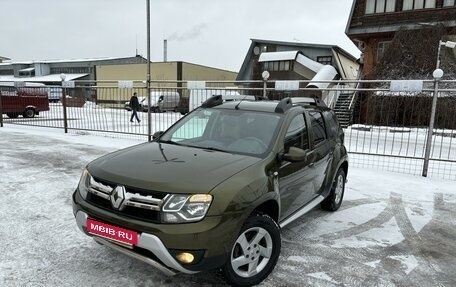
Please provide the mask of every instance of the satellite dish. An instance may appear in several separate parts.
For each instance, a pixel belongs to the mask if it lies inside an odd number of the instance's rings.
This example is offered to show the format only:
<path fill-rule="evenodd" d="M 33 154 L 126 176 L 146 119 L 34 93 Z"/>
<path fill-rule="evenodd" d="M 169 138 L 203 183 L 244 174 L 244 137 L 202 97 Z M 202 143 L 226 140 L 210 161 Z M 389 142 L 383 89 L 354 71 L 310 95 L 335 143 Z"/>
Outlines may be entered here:
<path fill-rule="evenodd" d="M 253 50 L 253 52 L 255 55 L 259 55 L 260 53 L 260 48 L 257 46 L 255 46 Z"/>

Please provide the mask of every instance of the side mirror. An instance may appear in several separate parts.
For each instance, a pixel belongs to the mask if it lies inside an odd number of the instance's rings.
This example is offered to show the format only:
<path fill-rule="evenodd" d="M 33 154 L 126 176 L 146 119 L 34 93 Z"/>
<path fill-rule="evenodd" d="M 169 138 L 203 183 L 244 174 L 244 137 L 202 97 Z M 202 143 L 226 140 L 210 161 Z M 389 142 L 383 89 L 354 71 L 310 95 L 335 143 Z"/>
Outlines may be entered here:
<path fill-rule="evenodd" d="M 152 136 L 153 141 L 154 140 L 160 137 L 164 132 L 165 131 L 159 131 L 155 132 Z"/>
<path fill-rule="evenodd" d="M 307 158 L 307 151 L 305 151 L 302 149 L 295 147 L 290 147 L 288 152 L 282 155 L 282 159 L 283 159 L 290 162 L 296 162 L 305 161 Z"/>

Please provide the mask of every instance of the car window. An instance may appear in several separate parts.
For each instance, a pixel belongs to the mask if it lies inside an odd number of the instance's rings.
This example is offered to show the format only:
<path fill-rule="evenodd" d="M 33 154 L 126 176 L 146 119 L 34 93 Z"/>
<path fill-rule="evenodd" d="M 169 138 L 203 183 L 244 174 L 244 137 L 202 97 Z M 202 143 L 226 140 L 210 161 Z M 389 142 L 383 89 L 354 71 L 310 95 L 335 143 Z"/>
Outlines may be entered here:
<path fill-rule="evenodd" d="M 324 114 L 326 120 L 327 126 L 328 137 L 332 138 L 336 137 L 338 133 L 339 125 L 338 121 L 334 112 L 326 111 Z"/>
<path fill-rule="evenodd" d="M 202 136 L 206 128 L 208 122 L 210 118 L 211 113 L 210 111 L 206 111 L 198 116 L 190 118 L 186 123 L 178 128 L 172 135 L 171 140 L 177 142 L 183 141 L 184 140 L 198 138 Z"/>
<path fill-rule="evenodd" d="M 309 115 L 311 120 L 311 124 L 314 137 L 313 136 L 313 140 L 314 146 L 315 146 L 323 142 L 327 139 L 325 124 L 321 113 L 316 111 L 309 111 Z"/>
<path fill-rule="evenodd" d="M 160 141 L 167 142 L 171 141 L 183 145 L 206 149 L 215 149 L 219 151 L 260 156 L 265 154 L 274 142 L 281 117 L 279 114 L 258 112 L 208 108 L 195 110 L 173 126 L 160 137 Z"/>
<path fill-rule="evenodd" d="M 303 113 L 299 115 L 295 116 L 291 122 L 287 130 L 284 140 L 284 146 L 286 152 L 292 146 L 300 148 L 305 150 L 309 148 L 308 137 L 308 133 Z"/>

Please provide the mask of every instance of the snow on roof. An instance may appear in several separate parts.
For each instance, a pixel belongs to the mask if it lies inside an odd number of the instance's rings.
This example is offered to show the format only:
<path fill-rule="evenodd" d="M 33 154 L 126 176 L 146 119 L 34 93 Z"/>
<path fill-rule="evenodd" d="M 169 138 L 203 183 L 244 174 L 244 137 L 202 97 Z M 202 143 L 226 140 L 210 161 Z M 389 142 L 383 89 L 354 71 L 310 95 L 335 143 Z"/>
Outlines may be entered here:
<path fill-rule="evenodd" d="M 326 88 L 330 85 L 330 83 L 322 82 L 318 82 L 321 81 L 330 81 L 334 79 L 337 75 L 337 71 L 336 70 L 333 66 L 329 65 L 324 65 L 316 74 L 311 80 L 311 82 L 305 87 L 309 88 L 312 87 L 316 87 L 321 89 Z"/>
<path fill-rule="evenodd" d="M 261 53 L 258 62 L 281 61 L 290 60 L 296 60 L 296 55 L 300 52 L 298 51 L 283 51 L 281 52 L 265 52 Z"/>
<path fill-rule="evenodd" d="M 25 82 L 25 87 L 42 87 L 46 85 L 42 83 Z M 0 80 L 0 85 L 5 86 L 15 86 L 15 83 L 13 82 L 1 82 Z"/>
<path fill-rule="evenodd" d="M 19 70 L 19 72 L 27 72 L 35 70 L 35 68 L 33 67 L 29 68 L 27 68 Z"/>
<path fill-rule="evenodd" d="M 115 60 L 120 59 L 124 59 L 124 57 L 105 57 L 101 58 L 89 58 L 75 59 L 71 59 L 51 60 L 45 60 L 27 61 L 23 61 L 13 62 L 13 64 L 27 64 L 42 63 L 46 64 L 47 63 L 58 63 L 77 62 L 85 62 L 102 61 Z"/>
<path fill-rule="evenodd" d="M 317 73 L 324 65 L 313 60 L 299 53 L 296 59 L 297 62 L 308 68 L 314 72 Z"/>
<path fill-rule="evenodd" d="M 61 82 L 62 80 L 60 76 L 60 74 L 50 74 L 50 75 L 31 77 L 14 77 L 13 75 L 9 76 L 0 76 L 0 81 L 5 82 Z M 66 78 L 64 79 L 67 81 L 71 81 L 89 75 L 87 74 L 65 74 Z"/>

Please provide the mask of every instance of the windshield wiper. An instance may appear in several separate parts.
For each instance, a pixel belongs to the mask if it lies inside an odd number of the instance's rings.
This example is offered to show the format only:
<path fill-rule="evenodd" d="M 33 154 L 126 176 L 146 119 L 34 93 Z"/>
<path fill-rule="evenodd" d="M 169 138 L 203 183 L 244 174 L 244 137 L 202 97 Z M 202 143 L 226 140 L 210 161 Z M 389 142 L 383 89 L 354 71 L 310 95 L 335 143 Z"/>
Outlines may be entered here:
<path fill-rule="evenodd" d="M 160 140 L 157 142 L 162 143 L 164 143 L 176 145 L 183 145 L 179 143 L 171 140 Z"/>
<path fill-rule="evenodd" d="M 215 151 L 224 152 L 228 152 L 228 151 L 221 149 L 213 147 L 198 147 L 205 150 Z"/>

